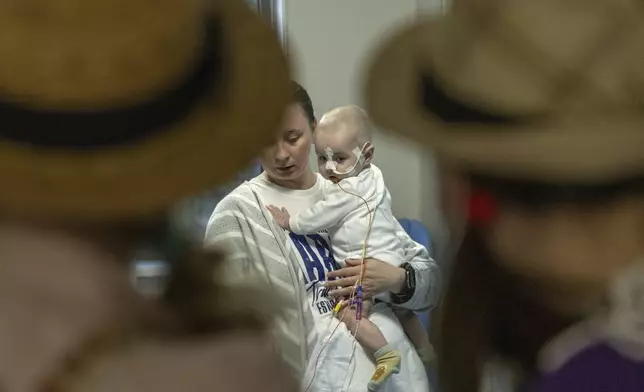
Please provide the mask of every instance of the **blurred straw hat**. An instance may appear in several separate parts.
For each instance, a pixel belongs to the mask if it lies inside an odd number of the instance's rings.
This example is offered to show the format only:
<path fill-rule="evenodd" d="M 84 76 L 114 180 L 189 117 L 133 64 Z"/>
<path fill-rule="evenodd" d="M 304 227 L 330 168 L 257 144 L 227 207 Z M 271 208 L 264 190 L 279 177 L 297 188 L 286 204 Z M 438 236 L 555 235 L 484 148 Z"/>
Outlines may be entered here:
<path fill-rule="evenodd" d="M 241 0 L 25 0 L 2 2 L 0 18 L 0 180 L 3 184 L 0 194 L 0 210 L 46 218 L 87 219 L 121 219 L 162 210 L 182 198 L 223 182 L 247 164 L 263 147 L 272 142 L 289 97 L 289 78 L 286 61 L 274 32 Z"/>
<path fill-rule="evenodd" d="M 437 153 L 478 171 L 494 175 L 543 181 L 591 183 L 644 174 L 644 3 L 636 0 L 455 0 L 449 14 L 443 17 L 424 19 L 402 28 L 386 39 L 376 53 L 368 71 L 366 86 L 367 107 L 377 124 L 405 135 L 434 149 Z"/>

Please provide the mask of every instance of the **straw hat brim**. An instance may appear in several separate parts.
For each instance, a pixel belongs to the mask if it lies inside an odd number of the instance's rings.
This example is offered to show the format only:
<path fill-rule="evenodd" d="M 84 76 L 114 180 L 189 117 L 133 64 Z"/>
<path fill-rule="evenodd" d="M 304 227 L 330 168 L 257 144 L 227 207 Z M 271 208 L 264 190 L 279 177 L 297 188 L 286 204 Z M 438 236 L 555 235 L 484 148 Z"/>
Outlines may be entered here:
<path fill-rule="evenodd" d="M 0 208 L 9 213 L 25 214 L 45 219 L 51 218 L 103 220 L 114 220 L 152 214 L 169 207 L 181 199 L 224 183 L 252 161 L 263 148 L 272 142 L 289 98 L 289 75 L 287 63 L 275 33 L 242 1 L 220 1 L 212 6 L 213 13 L 221 23 L 227 73 L 224 89 L 201 101 L 184 121 L 157 135 L 125 147 L 87 151 L 37 149 L 0 141 L 0 180 L 3 184 L 0 194 Z"/>
<path fill-rule="evenodd" d="M 432 67 L 432 59 L 441 53 L 441 46 L 448 45 L 446 27 L 448 22 L 447 18 L 433 18 L 403 27 L 386 39 L 376 51 L 367 71 L 365 97 L 367 109 L 377 125 L 410 138 L 431 149 L 440 158 L 447 159 L 474 171 L 505 177 L 530 179 L 539 181 L 592 183 L 639 175 L 644 171 L 644 116 L 624 117 L 617 120 L 599 115 L 586 121 L 557 120 L 519 126 L 467 125 L 447 124 L 432 114 L 432 108 L 423 107 L 420 84 L 423 73 L 427 74 Z"/>

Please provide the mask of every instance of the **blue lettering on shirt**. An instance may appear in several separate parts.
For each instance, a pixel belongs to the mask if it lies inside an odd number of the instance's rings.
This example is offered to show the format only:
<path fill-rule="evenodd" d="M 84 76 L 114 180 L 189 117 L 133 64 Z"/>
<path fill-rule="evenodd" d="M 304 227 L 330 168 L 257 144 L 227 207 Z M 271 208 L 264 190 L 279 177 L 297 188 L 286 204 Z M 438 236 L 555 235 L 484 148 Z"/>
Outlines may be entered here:
<path fill-rule="evenodd" d="M 291 239 L 295 247 L 298 251 L 301 257 L 303 263 L 304 277 L 307 291 L 313 290 L 312 299 L 312 306 L 321 314 L 325 314 L 331 312 L 335 305 L 334 301 L 328 298 L 329 289 L 322 285 L 326 280 L 327 273 L 341 268 L 334 258 L 331 247 L 327 240 L 318 234 L 304 235 L 289 233 Z"/>
<path fill-rule="evenodd" d="M 306 235 L 307 236 L 290 233 L 290 236 L 304 263 L 305 275 L 306 284 L 318 281 L 325 281 L 327 272 L 337 270 L 339 266 L 333 257 L 332 251 L 330 246 L 324 238 L 318 234 Z"/>

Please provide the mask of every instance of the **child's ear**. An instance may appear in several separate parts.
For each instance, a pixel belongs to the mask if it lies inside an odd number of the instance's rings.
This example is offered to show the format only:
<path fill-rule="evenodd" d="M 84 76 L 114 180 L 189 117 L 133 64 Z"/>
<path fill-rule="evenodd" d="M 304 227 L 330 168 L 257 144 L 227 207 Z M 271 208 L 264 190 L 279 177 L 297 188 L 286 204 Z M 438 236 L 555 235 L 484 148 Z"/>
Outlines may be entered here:
<path fill-rule="evenodd" d="M 367 142 L 364 151 L 365 165 L 366 165 L 370 164 L 373 158 L 375 148 L 374 147 L 371 143 L 372 142 Z"/>

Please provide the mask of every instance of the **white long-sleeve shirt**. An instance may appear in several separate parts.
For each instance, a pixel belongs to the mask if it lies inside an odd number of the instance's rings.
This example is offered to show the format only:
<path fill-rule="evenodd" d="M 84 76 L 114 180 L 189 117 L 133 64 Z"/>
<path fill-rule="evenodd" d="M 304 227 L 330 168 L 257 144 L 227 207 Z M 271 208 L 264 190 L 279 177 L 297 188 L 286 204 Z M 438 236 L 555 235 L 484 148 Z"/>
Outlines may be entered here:
<path fill-rule="evenodd" d="M 292 214 L 304 211 L 322 200 L 329 183 L 318 174 L 315 186 L 304 190 L 283 188 L 269 180 L 265 172 L 240 186 L 220 202 L 211 218 L 206 236 L 207 247 L 225 244 L 231 253 L 226 276 L 228 282 L 264 281 L 279 294 L 279 298 L 287 297 L 282 303 L 289 312 L 284 312 L 283 321 L 277 321 L 274 326 L 280 349 L 288 363 L 298 362 L 300 348 L 296 343 L 306 341 L 306 360 L 294 368 L 306 367 L 302 380 L 303 390 L 310 385 L 309 392 L 363 392 L 374 371 L 373 357 L 356 342 L 352 334 L 332 313 L 333 304 L 328 308 L 328 290 L 323 286 L 328 272 L 344 266 L 344 260 L 333 256 L 327 231 L 303 236 L 278 229 L 265 205 L 274 205 L 287 208 Z M 370 318 L 384 334 L 388 342 L 401 351 L 405 365 L 381 387 L 381 392 L 424 392 L 429 388 L 424 367 L 391 310 L 385 304 L 374 310 Z M 430 258 L 426 248 L 411 239 L 396 221 L 395 229 L 402 240 L 403 258 L 399 263 L 409 262 L 415 271 L 416 289 L 410 301 L 396 306 L 417 311 L 425 310 L 437 304 L 440 287 L 440 273 L 437 263 Z M 303 299 L 304 306 L 297 305 Z"/>
<path fill-rule="evenodd" d="M 297 234 L 311 234 L 324 230 L 328 230 L 334 256 L 338 260 L 361 258 L 366 238 L 366 256 L 381 260 L 398 267 L 404 259 L 403 241 L 398 235 L 396 219 L 393 215 L 391 207 L 391 196 L 385 185 L 382 172 L 373 164 L 363 170 L 356 176 L 343 179 L 337 184 L 325 180 L 323 199 L 308 209 L 292 215 L 289 222 L 291 231 Z M 368 234 L 370 217 L 373 218 L 371 230 Z"/>

